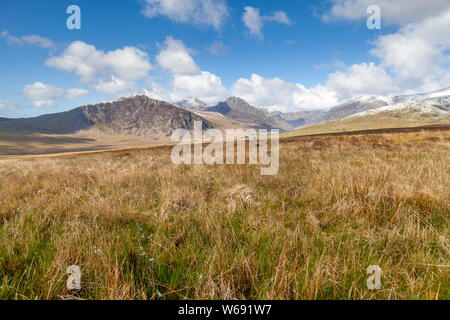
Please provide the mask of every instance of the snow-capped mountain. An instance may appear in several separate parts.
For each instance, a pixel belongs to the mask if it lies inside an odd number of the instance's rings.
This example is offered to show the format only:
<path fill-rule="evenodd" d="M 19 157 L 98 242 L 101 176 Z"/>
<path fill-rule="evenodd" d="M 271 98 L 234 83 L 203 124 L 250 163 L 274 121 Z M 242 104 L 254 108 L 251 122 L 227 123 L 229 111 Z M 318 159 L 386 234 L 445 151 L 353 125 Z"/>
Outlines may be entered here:
<path fill-rule="evenodd" d="M 292 129 L 307 125 L 312 125 L 342 119 L 376 114 L 387 111 L 392 112 L 392 115 L 399 118 L 406 117 L 420 118 L 427 116 L 433 119 L 440 119 L 450 117 L 450 87 L 431 92 L 407 95 L 391 96 L 380 96 L 368 95 L 362 96 L 348 100 L 328 110 L 313 111 L 307 112 L 287 113 L 279 112 L 273 108 L 265 107 L 259 108 L 268 116 L 287 128 Z"/>
<path fill-rule="evenodd" d="M 206 109 L 206 111 L 219 113 L 232 119 L 238 120 L 244 122 L 257 124 L 263 127 L 278 127 L 278 124 L 274 122 L 272 118 L 270 117 L 264 112 L 258 108 L 252 106 L 244 100 L 240 98 L 236 97 L 230 97 L 225 101 L 220 103 L 213 107 Z"/>
<path fill-rule="evenodd" d="M 415 114 L 417 116 L 425 115 L 429 117 L 433 117 L 439 119 L 447 117 L 450 117 L 450 88 L 446 88 L 441 90 L 429 93 L 424 93 L 412 95 L 394 97 L 391 104 L 377 108 L 376 108 L 351 115 L 350 117 L 358 117 L 378 114 L 384 112 L 389 112 L 396 113 L 398 117 L 403 113 Z"/>
<path fill-rule="evenodd" d="M 394 103 L 408 102 L 422 100 L 432 98 L 436 98 L 441 97 L 450 96 L 450 87 L 449 87 L 435 91 L 427 93 L 423 93 L 407 95 L 402 95 L 394 97 L 393 100 Z"/>
<path fill-rule="evenodd" d="M 204 102 L 197 98 L 193 97 L 189 97 L 189 98 L 184 99 L 173 104 L 175 104 L 175 105 L 186 109 L 195 110 L 203 110 L 209 107 L 208 106 L 205 102 Z"/>
<path fill-rule="evenodd" d="M 319 122 L 329 121 L 341 118 L 343 118 L 362 112 L 382 107 L 387 106 L 392 103 L 392 99 L 388 97 L 380 96 L 363 96 L 356 98 L 352 99 L 340 104 L 332 108 L 318 119 Z"/>
<path fill-rule="evenodd" d="M 170 136 L 176 129 L 192 129 L 195 121 L 201 121 L 204 128 L 212 127 L 208 121 L 192 112 L 163 101 L 152 99 L 145 95 L 132 95 L 109 101 L 85 105 L 68 111 L 43 115 L 31 118 L 14 119 L 0 118 L 0 131 L 40 134 L 75 134 L 81 132 L 94 133 L 102 133 L 151 137 Z"/>

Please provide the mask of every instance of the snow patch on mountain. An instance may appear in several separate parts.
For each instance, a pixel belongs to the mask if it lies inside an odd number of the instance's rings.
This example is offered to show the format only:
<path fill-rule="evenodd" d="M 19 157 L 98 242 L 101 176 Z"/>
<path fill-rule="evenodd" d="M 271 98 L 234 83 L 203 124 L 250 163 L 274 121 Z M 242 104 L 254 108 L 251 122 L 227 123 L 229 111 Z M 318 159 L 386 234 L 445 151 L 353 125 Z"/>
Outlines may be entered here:
<path fill-rule="evenodd" d="M 448 88 L 441 89 L 436 91 L 425 93 L 406 95 L 397 96 L 393 98 L 393 102 L 396 103 L 406 102 L 417 101 L 432 98 L 436 98 L 441 97 L 450 96 L 450 87 L 446 87 Z"/>
<path fill-rule="evenodd" d="M 206 103 L 197 98 L 194 97 L 190 97 L 183 100 L 176 102 L 175 105 L 180 107 L 192 110 L 203 110 L 209 107 Z"/>
<path fill-rule="evenodd" d="M 423 114 L 427 114 L 433 113 L 440 117 L 450 117 L 450 92 L 445 96 L 441 96 L 442 92 L 436 93 L 421 95 L 414 95 L 416 99 L 419 97 L 425 97 L 427 98 L 415 101 L 408 99 L 413 99 L 412 96 L 404 101 L 387 105 L 385 106 L 369 110 L 349 116 L 350 117 L 359 117 L 378 114 L 384 112 L 394 112 L 399 111 L 412 110 Z"/>

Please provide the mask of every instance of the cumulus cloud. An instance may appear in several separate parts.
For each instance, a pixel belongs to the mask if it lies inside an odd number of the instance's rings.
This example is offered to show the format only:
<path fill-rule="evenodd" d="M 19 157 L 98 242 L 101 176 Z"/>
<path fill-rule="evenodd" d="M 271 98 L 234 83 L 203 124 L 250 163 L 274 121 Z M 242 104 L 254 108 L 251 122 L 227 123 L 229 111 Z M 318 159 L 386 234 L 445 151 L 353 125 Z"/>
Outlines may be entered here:
<path fill-rule="evenodd" d="M 301 110 L 324 109 L 336 105 L 338 101 L 335 92 L 323 86 L 318 86 L 311 88 L 307 88 L 301 84 L 286 82 L 277 77 L 270 79 L 264 78 L 257 74 L 252 74 L 250 78 L 241 78 L 237 80 L 233 86 L 232 91 L 233 95 L 238 96 L 246 100 L 253 105 L 258 106 L 270 107 L 284 112 Z"/>
<path fill-rule="evenodd" d="M 158 16 L 165 16 L 175 22 L 211 26 L 218 30 L 219 30 L 229 15 L 229 10 L 225 0 L 185 0 L 181 1 L 177 0 L 142 0 L 143 7 L 142 14 L 149 18 L 152 18 Z"/>
<path fill-rule="evenodd" d="M 430 17 L 419 23 L 414 24 L 410 24 L 401 28 L 397 33 L 381 36 L 375 41 L 375 47 L 371 52 L 376 56 L 381 59 L 381 65 L 395 73 L 397 80 L 399 86 L 406 88 L 421 88 L 427 90 L 434 90 L 450 84 L 450 73 L 448 69 L 448 63 L 450 60 L 450 39 L 449 35 L 450 25 L 450 8 L 438 15 Z"/>
<path fill-rule="evenodd" d="M 173 39 L 174 38 L 168 36 L 160 52 L 157 57 L 157 62 L 162 68 L 166 69 L 172 73 L 177 74 L 194 74 L 199 73 L 200 70 L 194 61 L 191 55 L 190 50 L 186 47 L 182 41 Z"/>
<path fill-rule="evenodd" d="M 259 9 L 247 5 L 244 9 L 244 13 L 242 19 L 250 34 L 251 35 L 261 39 L 263 38 L 263 27 L 266 22 L 274 22 L 291 26 L 292 22 L 286 13 L 282 11 L 276 11 L 269 15 L 261 15 Z"/>
<path fill-rule="evenodd" d="M 149 71 L 153 68 L 150 62 L 147 54 L 143 51 L 134 47 L 127 47 L 106 52 L 97 49 L 93 46 L 81 41 L 75 41 L 68 46 L 59 56 L 55 56 L 48 59 L 45 64 L 50 67 L 71 72 L 79 76 L 82 83 L 91 86 L 104 93 L 114 94 L 123 92 L 134 87 L 135 82 L 148 76 Z"/>
<path fill-rule="evenodd" d="M 202 70 L 200 73 L 193 75 L 174 75 L 173 84 L 175 90 L 174 95 L 179 98 L 190 96 L 198 97 L 208 104 L 213 104 L 225 98 L 228 94 L 227 90 L 223 85 L 221 80 L 218 76 Z"/>
<path fill-rule="evenodd" d="M 7 31 L 4 31 L 0 32 L 0 37 L 1 37 L 5 38 L 8 42 L 17 45 L 32 45 L 37 46 L 43 48 L 50 48 L 55 46 L 54 42 L 47 38 L 37 35 L 32 35 L 20 36 L 20 37 L 9 34 Z"/>
<path fill-rule="evenodd" d="M 282 24 L 289 25 L 293 24 L 291 20 L 285 12 L 281 11 L 276 11 L 269 15 L 265 16 L 264 15 L 263 20 L 271 22 L 276 22 Z"/>
<path fill-rule="evenodd" d="M 126 80 L 113 75 L 108 76 L 110 77 L 103 77 L 99 79 L 93 86 L 98 92 L 114 95 L 118 93 L 128 93 L 132 91 L 137 89 L 134 82 Z"/>
<path fill-rule="evenodd" d="M 23 89 L 23 95 L 29 100 L 37 107 L 48 107 L 55 106 L 57 101 L 61 99 L 73 99 L 90 94 L 87 90 L 78 88 L 69 89 L 65 89 L 57 87 L 52 85 L 39 82 L 32 83 L 34 84 L 26 85 Z"/>
<path fill-rule="evenodd" d="M 333 0 L 333 4 L 329 12 L 326 13 L 323 17 L 325 21 L 336 19 L 354 20 L 365 19 L 368 17 L 367 12 L 367 8 L 371 5 L 378 5 L 381 10 L 383 21 L 389 24 L 399 24 L 401 25 L 416 21 L 419 21 L 434 15 L 437 15 L 444 10 L 449 8 L 450 4 L 448 0 L 428 0 L 426 1 L 420 0 L 343 0 Z"/>
<path fill-rule="evenodd" d="M 184 43 L 180 40 L 173 39 L 172 37 L 168 37 L 162 47 L 160 52 L 157 57 L 158 65 L 164 69 L 170 72 L 172 79 L 172 87 L 170 91 L 171 100 L 176 100 L 190 96 L 198 97 L 207 103 L 213 103 L 217 102 L 225 96 L 227 90 L 222 84 L 220 77 L 209 72 L 201 70 L 194 60 L 191 55 L 192 50 L 186 47 Z M 159 95 L 165 92 L 160 88 L 156 88 Z"/>
<path fill-rule="evenodd" d="M 242 18 L 245 25 L 248 29 L 250 34 L 259 38 L 263 37 L 262 31 L 263 25 L 262 17 L 261 17 L 259 9 L 251 7 L 250 8 L 249 6 L 244 8 L 245 11 Z"/>
<path fill-rule="evenodd" d="M 212 55 L 216 56 L 223 55 L 227 53 L 229 49 L 230 48 L 223 43 L 224 42 L 218 41 L 213 42 L 208 48 L 209 53 Z"/>
<path fill-rule="evenodd" d="M 354 0 L 348 1 L 334 0 L 334 5 L 326 18 L 339 18 L 353 20 L 367 17 L 366 10 L 369 5 L 375 4 L 381 7 L 383 21 L 393 24 L 398 24 L 399 28 L 396 32 L 379 36 L 372 44 L 374 46 L 370 53 L 380 60 L 379 64 L 369 63 L 356 64 L 329 75 L 326 86 L 337 92 L 340 97 L 350 97 L 360 94 L 392 94 L 436 90 L 450 85 L 449 63 L 450 59 L 450 38 L 447 33 L 450 28 L 450 1 L 433 0 L 425 2 L 413 0 L 388 1 L 384 0 Z"/>
<path fill-rule="evenodd" d="M 383 68 L 372 63 L 363 63 L 361 64 L 355 64 L 347 68 L 343 71 L 339 71 L 328 75 L 328 80 L 326 84 L 327 88 L 336 92 L 340 100 L 345 99 L 349 99 L 356 96 L 367 95 L 386 95 L 398 91 L 394 84 L 392 79 Z"/>

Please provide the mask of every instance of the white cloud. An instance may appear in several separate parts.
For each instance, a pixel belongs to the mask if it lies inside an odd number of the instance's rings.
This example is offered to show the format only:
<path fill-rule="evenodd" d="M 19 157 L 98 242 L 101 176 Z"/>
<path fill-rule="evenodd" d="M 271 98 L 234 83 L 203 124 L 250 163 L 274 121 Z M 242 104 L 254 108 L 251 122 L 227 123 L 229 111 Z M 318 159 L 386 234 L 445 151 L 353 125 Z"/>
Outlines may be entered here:
<path fill-rule="evenodd" d="M 375 47 L 371 52 L 381 59 L 382 66 L 391 70 L 395 73 L 399 86 L 410 89 L 419 88 L 427 90 L 432 90 L 441 88 L 450 84 L 450 73 L 448 69 L 450 42 L 449 29 L 450 31 L 450 9 L 449 9 L 436 16 L 430 17 L 419 23 L 414 24 L 410 24 L 402 28 L 396 33 L 379 37 L 375 43 Z"/>
<path fill-rule="evenodd" d="M 153 81 L 154 80 L 149 79 L 148 83 L 147 88 L 144 88 L 142 93 L 152 98 L 171 102 L 171 101 L 175 101 L 175 99 L 171 93 L 167 89 L 157 82 Z"/>
<path fill-rule="evenodd" d="M 450 2 L 447 0 L 394 0 L 333 0 L 333 5 L 330 11 L 323 16 L 324 20 L 340 19 L 353 20 L 365 19 L 368 17 L 367 8 L 371 5 L 378 5 L 381 9 L 381 11 L 383 22 L 390 24 L 406 24 L 412 22 L 421 20 L 434 15 L 437 15 L 445 9 L 450 7 Z"/>
<path fill-rule="evenodd" d="M 281 111 L 295 111 L 300 110 L 323 109 L 334 106 L 338 101 L 335 93 L 324 86 L 317 86 L 313 88 L 307 88 L 300 84 L 286 82 L 279 78 L 267 79 L 253 73 L 249 79 L 243 78 L 238 79 L 233 86 L 232 90 L 232 94 L 240 97 L 246 100 L 250 103 L 256 106 L 261 106 L 274 108 Z"/>
<path fill-rule="evenodd" d="M 360 64 L 356 64 L 349 67 L 344 71 L 339 71 L 328 75 L 328 80 L 326 84 L 327 88 L 336 92 L 340 100 L 347 99 L 362 95 L 384 95 L 389 94 L 398 90 L 395 86 L 392 79 L 383 68 L 372 63 L 364 63 Z"/>
<path fill-rule="evenodd" d="M 213 42 L 208 48 L 209 53 L 214 56 L 223 55 L 227 53 L 229 49 L 230 48 L 223 43 L 224 42 L 218 41 Z"/>
<path fill-rule="evenodd" d="M 174 98 L 178 99 L 190 96 L 198 97 L 200 99 L 209 104 L 213 104 L 223 99 L 227 96 L 227 89 L 222 84 L 221 79 L 217 76 L 206 71 L 201 71 L 200 73 L 193 75 L 174 75 L 173 83 L 174 89 Z"/>
<path fill-rule="evenodd" d="M 73 99 L 90 94 L 87 90 L 77 88 L 69 89 L 65 89 L 61 88 L 51 85 L 40 82 L 36 82 L 30 85 L 26 85 L 23 89 L 24 96 L 28 99 L 37 107 L 48 107 L 55 106 L 57 101 L 61 99 Z"/>
<path fill-rule="evenodd" d="M 355 95 L 368 94 L 394 94 L 436 90 L 450 85 L 449 63 L 450 59 L 450 39 L 449 35 L 450 25 L 450 2 L 435 0 L 426 2 L 411 0 L 387 1 L 383 0 L 373 1 L 360 0 L 344 1 L 336 0 L 329 16 L 353 20 L 366 17 L 365 13 L 368 5 L 377 4 L 381 6 L 383 19 L 390 23 L 401 24 L 400 28 L 392 34 L 381 35 L 372 43 L 375 47 L 369 52 L 380 60 L 380 64 L 364 63 L 354 65 L 329 75 L 326 86 L 337 92 L 340 98 L 348 98 Z"/>
<path fill-rule="evenodd" d="M 195 74 L 200 71 L 198 67 L 194 61 L 190 53 L 190 50 L 186 47 L 182 41 L 173 39 L 172 37 L 167 37 L 163 47 L 157 57 L 158 64 L 163 68 L 168 70 L 172 73 L 177 74 Z"/>
<path fill-rule="evenodd" d="M 97 49 L 93 46 L 81 41 L 75 41 L 66 48 L 61 55 L 49 58 L 45 63 L 47 66 L 66 71 L 72 72 L 80 77 L 81 82 L 95 88 L 100 92 L 112 94 L 119 93 L 134 87 L 136 81 L 140 80 L 148 76 L 149 71 L 153 68 L 150 62 L 147 54 L 143 51 L 134 47 L 127 47 L 106 52 Z"/>
<path fill-rule="evenodd" d="M 244 8 L 245 11 L 242 18 L 245 25 L 248 29 L 250 34 L 259 38 L 263 37 L 262 31 L 263 25 L 262 17 L 261 17 L 259 9 L 248 6 Z"/>
<path fill-rule="evenodd" d="M 2 31 L 1 33 L 0 31 L 0 37 L 4 38 L 10 43 L 18 45 L 34 45 L 43 48 L 50 48 L 54 46 L 54 42 L 47 38 L 37 35 L 28 35 L 19 37 L 10 34 L 6 31 Z"/>
<path fill-rule="evenodd" d="M 186 23 L 211 26 L 218 30 L 219 30 L 229 15 L 229 10 L 225 1 L 221 0 L 185 0 L 181 1 L 177 0 L 142 0 L 143 6 L 142 12 L 146 17 L 151 18 L 162 15 L 173 21 L 181 23 Z"/>
<path fill-rule="evenodd" d="M 89 94 L 89 91 L 84 89 L 78 88 L 74 88 L 70 89 L 66 89 L 65 91 L 64 98 L 71 99 L 75 99 Z"/>
<path fill-rule="evenodd" d="M 272 15 L 265 16 L 264 15 L 263 20 L 268 21 L 276 22 L 281 24 L 290 25 L 292 24 L 292 22 L 286 13 L 282 11 L 276 11 L 271 14 Z"/>
<path fill-rule="evenodd" d="M 118 93 L 127 93 L 133 90 L 137 89 L 134 82 L 125 80 L 121 78 L 111 75 L 111 76 L 98 79 L 98 80 L 93 87 L 99 92 L 114 95 Z"/>
<path fill-rule="evenodd" d="M 182 41 L 168 37 L 165 42 L 157 58 L 159 66 L 169 71 L 172 78 L 172 88 L 169 90 L 163 90 L 159 87 L 152 85 L 151 91 L 156 91 L 157 95 L 164 96 L 165 92 L 169 92 L 170 100 L 174 101 L 189 96 L 194 96 L 208 103 L 215 103 L 226 96 L 227 89 L 222 84 L 220 77 L 206 71 L 202 71 L 195 62 L 191 55 L 192 50 L 186 47 Z"/>
<path fill-rule="evenodd" d="M 265 22 L 274 22 L 283 24 L 291 26 L 292 22 L 286 13 L 282 11 L 276 11 L 269 15 L 262 16 L 259 9 L 247 5 L 244 9 L 244 13 L 242 19 L 250 34 L 251 35 L 261 39 L 263 38 L 263 34 L 262 30 L 264 26 Z"/>

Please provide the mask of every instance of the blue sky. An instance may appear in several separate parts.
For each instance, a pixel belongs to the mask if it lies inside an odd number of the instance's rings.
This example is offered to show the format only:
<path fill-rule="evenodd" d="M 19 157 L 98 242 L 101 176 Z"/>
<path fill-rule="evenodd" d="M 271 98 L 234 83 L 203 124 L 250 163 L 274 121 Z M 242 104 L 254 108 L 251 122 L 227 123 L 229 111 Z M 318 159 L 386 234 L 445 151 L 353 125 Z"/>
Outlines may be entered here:
<path fill-rule="evenodd" d="M 125 94 L 144 93 L 157 98 L 173 101 L 189 96 L 196 96 L 212 104 L 231 95 L 239 95 L 255 105 L 271 107 L 286 111 L 327 108 L 343 100 L 365 94 L 393 94 L 436 89 L 450 85 L 448 25 L 450 14 L 449 0 L 430 0 L 425 7 L 423 1 L 409 0 L 388 1 L 344 0 L 281 0 L 275 1 L 245 0 L 108 0 L 57 0 L 0 0 L 0 117 L 24 117 L 65 110 L 87 103 L 112 99 Z M 369 30 L 366 25 L 368 4 L 379 4 L 383 27 L 379 30 Z M 70 30 L 66 27 L 67 7 L 74 4 L 81 8 L 81 30 Z M 431 38 L 426 36 L 430 31 L 435 35 Z"/>

